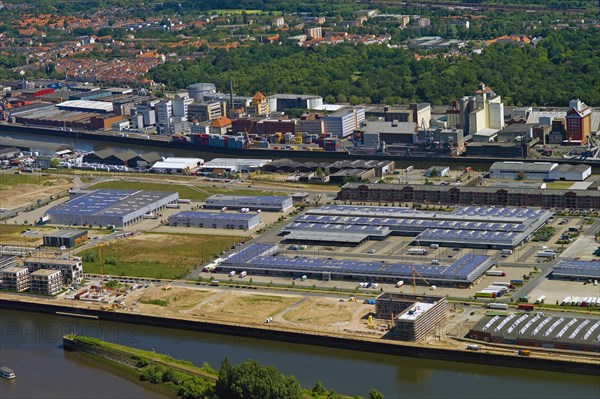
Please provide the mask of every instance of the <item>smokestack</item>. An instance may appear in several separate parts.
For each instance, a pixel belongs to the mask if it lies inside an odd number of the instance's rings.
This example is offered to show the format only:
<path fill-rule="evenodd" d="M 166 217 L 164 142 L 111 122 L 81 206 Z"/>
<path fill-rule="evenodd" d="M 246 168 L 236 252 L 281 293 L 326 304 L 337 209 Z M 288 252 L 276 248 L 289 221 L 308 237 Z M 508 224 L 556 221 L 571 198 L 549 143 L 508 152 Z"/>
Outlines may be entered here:
<path fill-rule="evenodd" d="M 232 77 L 230 75 L 229 77 L 230 95 L 231 110 L 232 109 L 236 108 L 234 106 L 233 89 Z"/>

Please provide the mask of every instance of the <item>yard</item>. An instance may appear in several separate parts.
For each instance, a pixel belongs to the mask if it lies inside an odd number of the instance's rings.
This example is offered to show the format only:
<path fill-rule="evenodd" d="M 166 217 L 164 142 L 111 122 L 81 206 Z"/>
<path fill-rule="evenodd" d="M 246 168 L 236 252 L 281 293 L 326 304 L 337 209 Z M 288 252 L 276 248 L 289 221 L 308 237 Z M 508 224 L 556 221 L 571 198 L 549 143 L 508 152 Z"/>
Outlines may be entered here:
<path fill-rule="evenodd" d="M 147 233 L 129 238 L 119 239 L 102 248 L 103 268 L 103 273 L 107 275 L 130 276 L 171 279 L 183 278 L 192 268 L 217 256 L 223 251 L 228 249 L 234 244 L 244 239 L 243 237 L 225 236 L 169 234 L 151 234 Z M 85 250 L 82 254 L 84 270 L 87 273 L 100 273 L 100 264 L 97 248 Z"/>

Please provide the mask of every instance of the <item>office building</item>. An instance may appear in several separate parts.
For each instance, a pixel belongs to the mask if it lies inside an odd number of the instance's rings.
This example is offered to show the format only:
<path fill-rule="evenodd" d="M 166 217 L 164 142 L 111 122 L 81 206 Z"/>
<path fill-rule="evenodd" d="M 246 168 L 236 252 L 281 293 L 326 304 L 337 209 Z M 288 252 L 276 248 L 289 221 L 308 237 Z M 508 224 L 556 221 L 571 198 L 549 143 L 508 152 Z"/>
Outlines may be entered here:
<path fill-rule="evenodd" d="M 249 230 L 260 224 L 260 219 L 258 214 L 254 213 L 236 213 L 214 212 L 189 212 L 179 212 L 169 217 L 169 226 L 175 226 L 222 229 L 230 229 Z"/>
<path fill-rule="evenodd" d="M 206 101 L 202 102 L 191 103 L 188 107 L 188 118 L 192 121 L 196 120 L 202 122 L 211 121 L 226 115 L 226 103 L 217 101 Z"/>
<path fill-rule="evenodd" d="M 279 212 L 287 211 L 289 209 L 293 207 L 292 198 L 288 196 L 251 196 L 247 197 L 241 196 L 230 196 L 217 194 L 207 198 L 204 207 L 206 209 L 220 209 L 225 208 L 238 210 L 243 208 L 247 208 L 250 210 L 255 210 Z"/>
<path fill-rule="evenodd" d="M 326 133 L 329 133 L 336 137 L 342 138 L 352 134 L 354 130 L 359 129 L 362 123 L 365 119 L 365 109 L 362 107 L 346 107 L 325 116 L 324 121 Z"/>

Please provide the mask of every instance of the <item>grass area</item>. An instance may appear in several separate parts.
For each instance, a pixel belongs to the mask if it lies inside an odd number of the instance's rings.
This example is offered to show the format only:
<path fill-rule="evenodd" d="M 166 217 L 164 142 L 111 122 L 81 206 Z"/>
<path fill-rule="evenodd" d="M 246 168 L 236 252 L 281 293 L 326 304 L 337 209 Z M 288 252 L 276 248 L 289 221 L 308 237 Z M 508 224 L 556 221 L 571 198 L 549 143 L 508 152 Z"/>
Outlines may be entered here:
<path fill-rule="evenodd" d="M 179 193 L 179 197 L 194 200 L 205 200 L 210 194 L 196 190 L 190 186 L 174 184 L 153 183 L 141 182 L 119 181 L 109 181 L 107 182 L 102 182 L 91 186 L 90 189 L 109 189 L 132 190 L 164 191 L 176 191 Z"/>
<path fill-rule="evenodd" d="M 0 189 L 7 189 L 14 186 L 22 184 L 31 184 L 45 186 L 52 186 L 56 185 L 59 180 L 64 180 L 63 176 L 59 178 L 54 176 L 43 176 L 39 173 L 25 174 L 26 173 L 18 174 L 14 174 L 0 173 Z"/>
<path fill-rule="evenodd" d="M 546 183 L 547 190 L 548 189 L 569 189 L 573 184 L 573 182 L 567 182 L 559 181 L 557 182 L 550 182 Z"/>
<path fill-rule="evenodd" d="M 141 303 L 153 305 L 162 306 L 166 306 L 169 304 L 169 300 L 151 299 L 149 300 L 140 300 Z"/>
<path fill-rule="evenodd" d="M 26 230 L 27 228 L 31 228 L 32 230 L 45 231 L 49 232 L 55 229 L 53 228 L 32 227 L 20 225 L 0 224 L 0 243 L 7 244 L 23 245 L 34 244 L 39 244 L 43 241 L 41 236 L 36 236 L 34 237 L 21 234 L 21 232 Z"/>
<path fill-rule="evenodd" d="M 223 251 L 228 249 L 234 244 L 244 239 L 243 237 L 229 236 L 166 234 L 142 234 L 132 238 L 114 241 L 109 245 L 102 248 L 103 264 L 103 273 L 110 275 L 145 277 L 167 279 L 176 279 L 184 277 L 192 268 L 219 255 Z M 83 266 L 86 273 L 100 273 L 99 257 L 97 247 L 83 251 Z"/>
<path fill-rule="evenodd" d="M 200 201 L 204 200 L 210 196 L 216 194 L 248 196 L 274 195 L 274 191 L 234 189 L 176 184 L 151 183 L 145 182 L 115 181 L 97 183 L 89 188 L 95 189 L 110 189 L 133 190 L 166 191 L 177 191 L 180 197 L 193 200 Z M 275 193 L 275 195 L 284 195 L 284 193 Z"/>

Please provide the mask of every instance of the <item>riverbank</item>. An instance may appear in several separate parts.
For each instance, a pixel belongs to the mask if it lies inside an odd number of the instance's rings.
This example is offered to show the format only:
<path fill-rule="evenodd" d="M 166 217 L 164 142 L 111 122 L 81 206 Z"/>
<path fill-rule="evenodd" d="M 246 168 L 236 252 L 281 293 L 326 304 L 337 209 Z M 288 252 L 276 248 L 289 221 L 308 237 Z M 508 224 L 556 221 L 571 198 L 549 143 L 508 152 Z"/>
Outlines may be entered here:
<path fill-rule="evenodd" d="M 170 141 L 168 137 L 154 136 L 150 138 L 141 137 L 135 137 L 114 133 L 54 129 L 42 126 L 26 126 L 19 124 L 1 123 L 2 128 L 7 131 L 51 137 L 64 137 L 102 142 L 108 145 L 113 143 L 164 149 L 165 150 L 184 150 L 204 158 L 221 157 L 267 158 L 272 159 L 287 158 L 299 161 L 306 161 L 306 159 L 318 159 L 332 162 L 343 159 L 376 159 L 396 161 L 397 166 L 412 165 L 419 168 L 437 165 L 441 162 L 448 163 L 451 167 L 460 168 L 467 166 L 482 168 L 487 168 L 498 159 L 491 157 L 439 157 L 423 155 L 415 156 L 404 156 L 385 154 L 350 154 L 345 151 L 297 151 L 266 149 L 258 149 L 250 150 L 219 147 L 210 147 L 198 146 L 187 143 Z M 550 162 L 574 164 L 588 164 L 592 166 L 595 174 L 600 168 L 600 161 L 585 159 L 543 158 L 543 162 Z M 527 159 L 517 158 L 503 158 L 502 161 L 528 161 Z M 541 160 L 530 159 L 532 162 Z"/>
<path fill-rule="evenodd" d="M 366 337 L 341 335 L 328 330 L 301 331 L 296 329 L 282 328 L 273 324 L 233 323 L 193 317 L 159 317 L 122 310 L 116 311 L 109 311 L 94 309 L 87 303 L 78 303 L 68 306 L 50 303 L 52 300 L 41 301 L 31 297 L 2 293 L 0 297 L 0 308 L 28 311 L 50 314 L 61 312 L 83 317 L 92 316 L 102 320 L 205 332 L 253 338 L 337 348 L 427 359 L 451 361 L 533 369 L 590 375 L 598 375 L 600 371 L 600 362 L 582 359 L 578 361 L 561 359 L 557 356 L 537 357 L 534 349 L 531 357 L 520 357 L 513 354 L 503 354 L 452 349 L 420 344 L 377 339 Z"/>

